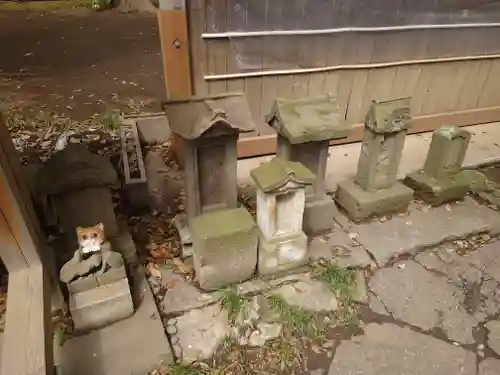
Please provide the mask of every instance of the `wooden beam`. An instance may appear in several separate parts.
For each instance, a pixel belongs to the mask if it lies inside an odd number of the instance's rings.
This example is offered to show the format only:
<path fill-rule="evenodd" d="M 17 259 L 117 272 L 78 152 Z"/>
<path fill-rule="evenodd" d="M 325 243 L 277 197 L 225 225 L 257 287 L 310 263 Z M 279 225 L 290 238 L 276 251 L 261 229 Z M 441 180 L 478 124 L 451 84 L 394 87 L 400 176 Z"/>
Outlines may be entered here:
<path fill-rule="evenodd" d="M 9 273 L 9 279 L 7 299 L 6 325 L 3 339 L 0 375 L 52 375 L 54 371 L 53 363 L 51 317 L 49 283 L 44 271 L 41 251 L 42 245 L 40 229 L 32 208 L 29 193 L 21 175 L 21 167 L 7 129 L 0 114 L 0 255 Z"/>
<path fill-rule="evenodd" d="M 7 301 L 6 322 L 3 338 L 0 375 L 50 375 L 54 373 L 50 304 L 50 297 L 47 292 L 48 288 L 48 283 L 44 274 L 42 264 L 31 266 L 23 270 L 9 273 Z"/>
<path fill-rule="evenodd" d="M 188 35 L 188 19 L 186 7 L 186 0 L 160 0 L 160 9 L 158 12 L 158 19 L 166 92 L 167 99 L 185 99 L 193 95 L 190 53 L 190 41 Z M 176 157 L 179 164 L 183 165 L 183 140 L 174 134 L 172 137 L 172 150 Z"/>
<path fill-rule="evenodd" d="M 414 117 L 408 134 L 412 134 L 435 131 L 440 125 L 468 126 L 500 121 L 500 106 L 468 110 Z M 247 137 L 241 137 L 238 142 L 238 157 L 242 158 L 273 154 L 276 152 L 276 135 L 265 135 L 267 136 Z M 330 142 L 331 145 L 337 145 L 358 142 L 362 141 L 364 128 L 364 124 L 353 124 L 350 135 L 346 138 Z"/>

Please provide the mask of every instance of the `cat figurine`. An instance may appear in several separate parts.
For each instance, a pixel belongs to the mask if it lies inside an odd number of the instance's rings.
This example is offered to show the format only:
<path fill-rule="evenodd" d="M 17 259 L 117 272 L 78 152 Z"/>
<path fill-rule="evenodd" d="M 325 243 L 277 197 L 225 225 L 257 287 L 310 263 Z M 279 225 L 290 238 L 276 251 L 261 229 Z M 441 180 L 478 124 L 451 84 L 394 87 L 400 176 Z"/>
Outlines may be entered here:
<path fill-rule="evenodd" d="M 104 224 L 99 222 L 97 225 L 89 227 L 77 227 L 76 230 L 78 244 L 79 246 L 75 254 L 77 261 L 82 261 L 84 257 L 96 253 L 101 256 L 101 267 L 98 273 L 103 274 L 106 269 L 110 255 L 111 249 L 110 243 L 105 239 Z"/>

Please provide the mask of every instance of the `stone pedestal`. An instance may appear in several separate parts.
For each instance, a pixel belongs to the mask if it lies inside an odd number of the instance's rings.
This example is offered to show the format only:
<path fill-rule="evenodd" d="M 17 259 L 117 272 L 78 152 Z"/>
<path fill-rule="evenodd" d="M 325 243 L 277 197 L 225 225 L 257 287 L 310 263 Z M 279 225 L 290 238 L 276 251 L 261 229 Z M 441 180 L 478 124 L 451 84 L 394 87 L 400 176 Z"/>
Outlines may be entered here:
<path fill-rule="evenodd" d="M 91 273 L 93 269 L 100 267 L 101 260 L 99 255 L 93 255 L 88 259 L 78 262 L 75 257 L 63 266 L 60 273 L 60 278 L 67 286 L 69 294 L 69 307 L 75 331 L 83 332 L 102 327 L 131 316 L 134 312 L 134 307 L 124 264 L 120 253 L 112 252 L 108 263 L 109 269 L 102 274 Z"/>
<path fill-rule="evenodd" d="M 410 120 L 409 111 L 410 102 L 408 98 L 384 102 L 374 102 L 369 111 L 365 122 L 364 137 L 356 176 L 354 181 L 347 181 L 339 184 L 336 193 L 336 202 L 345 209 L 352 220 L 359 221 L 374 215 L 378 215 L 406 209 L 413 195 L 413 191 L 400 183 L 396 179 L 405 139 Z"/>
<path fill-rule="evenodd" d="M 468 146 L 471 136 L 469 132 L 460 128 L 451 126 L 442 126 L 434 132 L 431 144 L 423 170 L 415 172 L 407 176 L 404 182 L 406 185 L 413 189 L 416 195 L 427 203 L 433 205 L 438 205 L 451 200 L 463 199 L 469 189 L 469 179 L 461 172 L 461 168 Z"/>
<path fill-rule="evenodd" d="M 257 262 L 257 231 L 255 223 L 251 215 L 244 208 L 230 209 L 201 215 L 193 219 L 191 223 L 193 242 L 193 262 L 197 279 L 202 289 L 208 290 L 220 288 L 229 284 L 241 282 L 251 277 L 255 270 Z"/>
<path fill-rule="evenodd" d="M 258 271 L 261 276 L 285 271 L 302 265 L 308 262 L 307 245 L 307 237 L 302 230 L 305 201 L 305 191 L 307 187 L 311 187 L 316 177 L 310 171 L 301 164 L 296 162 L 288 162 L 277 158 L 251 171 L 251 175 L 257 185 L 257 222 L 259 230 L 259 250 Z"/>
<path fill-rule="evenodd" d="M 316 234 L 330 230 L 334 225 L 334 201 L 325 194 L 325 175 L 328 156 L 329 140 L 345 138 L 349 132 L 349 128 L 340 113 L 336 99 L 332 97 L 327 96 L 318 98 L 295 100 L 277 100 L 271 112 L 266 119 L 268 123 L 278 134 L 277 157 L 286 160 L 299 162 L 316 175 L 313 185 L 306 190 L 306 201 L 303 222 L 303 230 L 310 235 Z"/>
<path fill-rule="evenodd" d="M 236 146 L 239 133 L 253 131 L 255 127 L 247 104 L 243 96 L 239 94 L 224 94 L 216 96 L 198 98 L 182 101 L 172 101 L 164 103 L 164 108 L 173 133 L 182 139 L 184 144 L 183 157 L 184 161 L 187 221 L 180 217 L 175 221 L 179 223 L 186 222 L 190 231 L 191 220 L 200 215 L 220 210 L 233 209 L 237 207 L 237 151 Z M 189 234 L 183 233 L 183 238 L 190 238 Z"/>

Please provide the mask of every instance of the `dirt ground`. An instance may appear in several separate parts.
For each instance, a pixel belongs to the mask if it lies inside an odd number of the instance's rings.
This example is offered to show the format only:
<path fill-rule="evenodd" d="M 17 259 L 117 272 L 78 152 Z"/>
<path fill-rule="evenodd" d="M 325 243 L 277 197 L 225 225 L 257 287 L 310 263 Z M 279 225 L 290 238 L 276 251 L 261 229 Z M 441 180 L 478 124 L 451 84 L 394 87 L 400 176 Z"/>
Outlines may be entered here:
<path fill-rule="evenodd" d="M 0 101 L 16 105 L 41 107 L 79 120 L 104 110 L 126 108 L 137 104 L 149 109 L 160 109 L 158 104 L 165 96 L 157 21 L 155 15 L 143 14 L 123 14 L 113 11 L 98 12 L 82 9 L 43 12 L 37 11 L 0 11 L 0 44 L 3 52 L 0 61 Z"/>

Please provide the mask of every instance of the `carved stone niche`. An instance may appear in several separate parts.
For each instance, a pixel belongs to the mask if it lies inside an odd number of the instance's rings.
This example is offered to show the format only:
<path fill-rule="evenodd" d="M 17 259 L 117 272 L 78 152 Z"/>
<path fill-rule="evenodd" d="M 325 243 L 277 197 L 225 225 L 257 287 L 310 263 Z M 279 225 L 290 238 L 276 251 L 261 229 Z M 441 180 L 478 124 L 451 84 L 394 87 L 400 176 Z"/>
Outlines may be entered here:
<path fill-rule="evenodd" d="M 237 141 L 239 133 L 252 132 L 255 128 L 247 102 L 242 94 L 224 94 L 215 96 L 195 98 L 181 101 L 170 101 L 163 104 L 172 132 L 184 140 L 184 162 L 186 201 L 185 205 L 187 217 L 176 217 L 176 222 L 183 239 L 183 256 L 191 255 L 185 251 L 191 243 L 191 237 L 188 230 L 192 219 L 200 215 L 220 210 L 237 208 Z"/>
<path fill-rule="evenodd" d="M 285 271 L 302 265 L 308 262 L 307 245 L 307 235 L 302 231 L 305 202 L 305 189 L 312 186 L 316 176 L 300 163 L 287 161 L 276 158 L 251 171 L 251 175 L 257 187 L 257 223 L 259 232 L 258 272 L 261 276 Z"/>
<path fill-rule="evenodd" d="M 381 102 L 373 102 L 366 117 L 362 147 L 359 159 L 357 173 L 355 179 L 342 182 L 338 185 L 336 196 L 337 203 L 345 209 L 350 219 L 359 221 L 374 215 L 382 215 L 390 212 L 401 211 L 406 209 L 413 195 L 412 190 L 397 181 L 397 174 L 401 158 L 407 131 L 410 125 L 410 98 L 405 98 Z"/>
<path fill-rule="evenodd" d="M 404 181 L 406 185 L 413 189 L 416 195 L 427 203 L 433 205 L 438 205 L 451 200 L 463 199 L 469 189 L 469 185 L 470 181 L 467 177 L 467 173 L 462 173 L 461 168 L 471 138 L 471 134 L 465 130 L 454 126 L 441 126 L 434 133 L 427 157 L 424 166 L 422 170 L 409 174 Z"/>
<path fill-rule="evenodd" d="M 296 100 L 276 100 L 270 113 L 266 118 L 267 122 L 278 134 L 277 157 L 287 160 L 299 162 L 316 175 L 312 188 L 306 189 L 306 201 L 303 224 L 305 232 L 309 235 L 317 234 L 331 229 L 334 225 L 334 201 L 325 194 L 325 175 L 328 156 L 329 140 L 340 139 L 348 136 L 350 129 L 340 112 L 336 98 L 326 96 L 317 98 Z"/>

